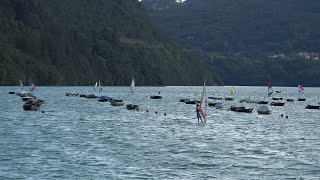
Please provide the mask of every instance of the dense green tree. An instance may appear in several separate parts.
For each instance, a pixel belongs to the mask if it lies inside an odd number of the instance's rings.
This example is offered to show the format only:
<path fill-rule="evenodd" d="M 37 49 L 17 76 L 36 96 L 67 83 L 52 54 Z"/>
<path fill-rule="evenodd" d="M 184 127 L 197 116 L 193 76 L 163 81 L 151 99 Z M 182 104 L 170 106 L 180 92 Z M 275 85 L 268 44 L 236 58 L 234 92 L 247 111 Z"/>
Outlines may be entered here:
<path fill-rule="evenodd" d="M 202 49 L 198 51 L 194 51 L 194 57 L 198 57 L 205 61 L 207 66 L 211 71 L 216 73 L 216 78 L 220 78 L 228 85 L 266 85 L 267 81 L 272 79 L 275 85 L 292 86 L 296 86 L 298 83 L 310 86 L 320 86 L 320 70 L 320 61 L 310 60 L 296 56 L 301 51 L 316 52 L 320 53 L 320 10 L 320 1 L 316 0 L 305 0 L 307 1 L 296 0 L 188 0 L 183 3 L 178 3 L 174 0 L 160 1 L 162 0 L 143 0 L 144 6 L 154 20 L 161 27 L 181 46 L 191 49 Z M 269 55 L 285 53 L 286 58 L 269 58 Z"/>
<path fill-rule="evenodd" d="M 176 46 L 152 23 L 141 4 L 133 0 L 23 0 L 0 0 L 0 85 L 17 85 L 19 79 L 27 82 L 28 76 L 32 76 L 35 82 L 40 85 L 90 85 L 100 79 L 104 85 L 129 85 L 132 77 L 137 79 L 137 85 L 184 85 L 201 84 L 205 73 L 211 84 L 217 84 L 214 72 L 207 71 L 204 62 L 199 63 L 196 57 Z M 198 73 L 199 69 L 203 69 L 202 73 Z"/>
<path fill-rule="evenodd" d="M 171 2 L 155 0 L 144 0 L 143 3 L 151 16 L 169 35 L 181 45 L 188 47 L 199 48 L 206 51 L 213 52 L 231 52 L 246 51 L 255 53 L 255 51 L 270 52 L 313 51 L 320 52 L 320 25 L 319 21 L 320 15 L 320 1 L 316 0 L 307 0 L 303 1 L 299 0 L 188 0 L 183 3 L 174 3 L 176 0 L 167 0 Z M 158 9 L 159 6 L 166 6 L 167 8 Z"/>

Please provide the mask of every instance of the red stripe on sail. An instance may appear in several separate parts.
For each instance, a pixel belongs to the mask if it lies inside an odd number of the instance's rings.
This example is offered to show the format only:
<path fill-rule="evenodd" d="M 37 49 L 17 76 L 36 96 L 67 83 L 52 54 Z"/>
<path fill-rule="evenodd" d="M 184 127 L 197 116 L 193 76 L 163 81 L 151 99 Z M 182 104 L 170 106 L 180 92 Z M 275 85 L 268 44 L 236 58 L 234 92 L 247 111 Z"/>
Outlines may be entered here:
<path fill-rule="evenodd" d="M 203 119 L 204 123 L 206 123 L 206 116 L 201 107 L 200 106 L 199 111 Z"/>
<path fill-rule="evenodd" d="M 205 81 L 204 83 L 203 90 L 201 100 L 200 102 L 199 111 L 202 117 L 204 123 L 206 123 L 206 112 L 204 112 L 202 108 L 203 106 L 203 105 L 206 106 L 206 102 L 204 101 L 206 101 L 205 96 L 206 95 L 205 92 L 206 94 L 205 89 Z M 205 108 L 207 107 L 204 107 Z"/>

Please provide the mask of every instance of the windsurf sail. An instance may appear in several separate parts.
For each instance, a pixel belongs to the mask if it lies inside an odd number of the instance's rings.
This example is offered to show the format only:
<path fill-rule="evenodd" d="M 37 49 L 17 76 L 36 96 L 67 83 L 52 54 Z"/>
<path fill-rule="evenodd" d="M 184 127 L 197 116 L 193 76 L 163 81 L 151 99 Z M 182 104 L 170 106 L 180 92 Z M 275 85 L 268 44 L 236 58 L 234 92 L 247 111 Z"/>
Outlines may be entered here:
<path fill-rule="evenodd" d="M 95 91 L 97 91 L 98 82 L 96 82 L 94 88 Z"/>
<path fill-rule="evenodd" d="M 102 90 L 102 88 L 101 85 L 100 80 L 99 79 L 98 88 L 99 94 Z"/>
<path fill-rule="evenodd" d="M 272 81 L 269 81 L 268 84 L 268 97 L 270 97 L 271 96 L 273 92 L 272 85 Z"/>
<path fill-rule="evenodd" d="M 206 108 L 206 101 L 207 103 L 206 94 L 206 90 L 205 83 L 204 81 L 203 92 L 202 90 L 202 95 L 200 103 L 199 110 L 200 113 L 202 118 L 202 122 L 205 123 L 206 123 L 206 115 L 207 117 Z"/>
<path fill-rule="evenodd" d="M 102 90 L 102 89 L 101 85 L 100 80 L 99 81 L 95 83 L 94 90 L 99 92 L 99 94 Z"/>
<path fill-rule="evenodd" d="M 134 86 L 135 88 L 135 82 L 133 77 L 131 84 L 130 89 L 133 95 Z"/>
<path fill-rule="evenodd" d="M 34 91 L 35 90 L 35 86 L 34 82 L 33 82 L 31 77 L 29 77 L 29 89 L 30 91 Z"/>
<path fill-rule="evenodd" d="M 20 79 L 20 89 L 23 90 L 24 88 L 22 81 Z"/>
<path fill-rule="evenodd" d="M 298 89 L 299 93 L 303 93 L 304 91 L 304 87 L 302 85 L 298 85 Z"/>
<path fill-rule="evenodd" d="M 234 85 L 231 90 L 231 95 L 234 95 L 235 91 Z"/>

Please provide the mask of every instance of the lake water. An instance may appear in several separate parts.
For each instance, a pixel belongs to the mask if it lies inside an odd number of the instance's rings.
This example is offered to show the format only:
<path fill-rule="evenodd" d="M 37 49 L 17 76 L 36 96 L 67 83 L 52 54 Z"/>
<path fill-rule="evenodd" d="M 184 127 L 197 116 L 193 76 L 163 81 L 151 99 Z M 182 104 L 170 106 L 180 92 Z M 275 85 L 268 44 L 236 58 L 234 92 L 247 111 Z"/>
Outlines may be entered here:
<path fill-rule="evenodd" d="M 45 101 L 40 111 L 32 112 L 22 110 L 22 101 L 20 97 L 7 93 L 18 89 L 18 87 L 0 87 L 1 110 L 0 135 L 0 179 L 214 179 L 285 179 L 289 178 L 320 179 L 320 110 L 309 110 L 304 108 L 308 104 L 318 104 L 320 95 L 320 88 L 305 88 L 304 96 L 308 101 L 287 103 L 282 107 L 272 107 L 272 115 L 258 115 L 256 111 L 258 104 L 245 104 L 256 109 L 250 114 L 232 112 L 225 109 L 219 110 L 212 107 L 207 108 L 208 113 L 207 124 L 196 124 L 195 105 L 189 105 L 179 102 L 180 98 L 187 97 L 200 99 L 203 87 L 136 87 L 134 96 L 131 94 L 128 87 L 103 87 L 102 95 L 123 99 L 126 103 L 133 102 L 140 105 L 140 111 L 132 111 L 126 110 L 125 106 L 113 107 L 107 102 L 99 102 L 95 99 L 89 99 L 65 96 L 66 92 L 83 93 L 94 93 L 92 87 L 37 87 L 34 94 Z M 239 100 L 250 96 L 263 99 L 266 95 L 267 87 L 236 87 L 235 102 L 225 102 L 225 106 L 237 105 Z M 292 98 L 296 100 L 300 97 L 297 88 L 274 87 L 274 90 L 282 90 L 281 94 L 274 93 L 274 97 Z M 231 87 L 207 87 L 207 96 L 224 96 L 230 94 Z M 160 92 L 163 98 L 159 100 L 149 99 L 150 95 Z M 280 117 L 281 113 L 289 118 Z"/>

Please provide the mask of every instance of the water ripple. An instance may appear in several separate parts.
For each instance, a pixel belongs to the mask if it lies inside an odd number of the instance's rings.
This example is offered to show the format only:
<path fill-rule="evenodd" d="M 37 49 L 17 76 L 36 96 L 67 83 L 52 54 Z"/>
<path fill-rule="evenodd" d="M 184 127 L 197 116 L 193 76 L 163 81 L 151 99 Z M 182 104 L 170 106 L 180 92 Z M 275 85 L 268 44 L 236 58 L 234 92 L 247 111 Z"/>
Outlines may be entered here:
<path fill-rule="evenodd" d="M 196 124 L 195 106 L 180 103 L 179 99 L 185 97 L 199 100 L 202 87 L 137 87 L 133 96 L 127 87 L 104 87 L 102 94 L 123 99 L 127 102 L 136 102 L 142 108 L 138 111 L 129 111 L 123 107 L 113 107 L 108 103 L 100 103 L 95 100 L 76 97 L 66 97 L 64 93 L 69 92 L 94 93 L 91 87 L 38 87 L 36 95 L 46 101 L 42 109 L 45 113 L 23 111 L 21 99 L 14 95 L 9 95 L 8 91 L 19 87 L 0 87 L 1 99 L 6 103 L 1 105 L 0 144 L 0 179 L 301 179 L 320 179 L 320 111 L 303 109 L 309 103 L 317 103 L 320 88 L 306 88 L 306 102 L 298 102 L 288 103 L 283 107 L 272 107 L 272 116 L 260 116 L 255 112 L 251 114 L 241 114 L 208 107 L 208 124 Z M 265 98 L 265 87 L 237 87 L 236 100 L 250 96 Z M 230 92 L 230 87 L 207 87 L 208 96 L 214 95 L 223 96 Z M 280 87 L 283 97 L 298 98 L 297 89 Z M 149 95 L 160 92 L 164 97 L 160 100 L 150 100 Z M 236 102 L 226 102 L 226 106 L 236 105 Z M 250 107 L 257 108 L 255 104 L 245 104 Z M 289 118 L 281 117 L 281 113 Z"/>

